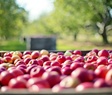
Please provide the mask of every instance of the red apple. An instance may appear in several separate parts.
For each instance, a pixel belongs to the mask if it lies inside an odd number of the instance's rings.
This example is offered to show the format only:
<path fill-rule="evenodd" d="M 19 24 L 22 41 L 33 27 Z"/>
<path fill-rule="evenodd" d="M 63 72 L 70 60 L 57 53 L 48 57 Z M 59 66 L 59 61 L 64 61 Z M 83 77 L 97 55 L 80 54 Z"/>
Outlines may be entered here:
<path fill-rule="evenodd" d="M 26 58 L 22 60 L 25 62 L 23 63 L 28 64 L 31 59 L 32 58 Z"/>
<path fill-rule="evenodd" d="M 61 74 L 61 67 L 57 66 L 51 66 L 53 67 L 49 67 L 46 71 L 50 72 L 54 71 L 58 73 L 60 76 Z"/>
<path fill-rule="evenodd" d="M 29 54 L 30 56 L 32 52 L 27 50 L 28 51 L 24 51 L 23 54 L 23 56 Z"/>
<path fill-rule="evenodd" d="M 56 61 L 58 61 L 61 65 L 66 59 L 64 55 L 58 55 L 56 59 Z"/>
<path fill-rule="evenodd" d="M 107 74 L 108 70 L 107 68 L 98 68 L 94 71 L 96 75 L 96 76 L 100 78 L 105 78 L 106 74 Z"/>
<path fill-rule="evenodd" d="M 102 56 L 97 59 L 97 64 L 99 65 L 103 64 L 101 65 L 107 65 L 108 63 L 108 59 L 106 57 Z"/>
<path fill-rule="evenodd" d="M 0 90 L 1 92 L 5 92 L 11 90 L 10 87 L 6 86 L 2 86 Z"/>
<path fill-rule="evenodd" d="M 74 70 L 80 67 L 83 67 L 83 63 L 81 62 L 74 62 L 70 65 L 70 69 L 73 70 Z"/>
<path fill-rule="evenodd" d="M 95 64 L 87 63 L 85 63 L 83 67 L 89 70 L 93 70 L 93 71 L 97 68 Z"/>
<path fill-rule="evenodd" d="M 48 61 L 49 61 L 49 57 L 46 55 L 42 55 L 40 58 L 43 62 Z"/>
<path fill-rule="evenodd" d="M 51 71 L 53 72 L 44 72 L 42 76 L 42 79 L 47 80 L 50 85 L 50 87 L 52 87 L 60 82 L 60 76 L 57 72 Z"/>
<path fill-rule="evenodd" d="M 65 89 L 69 89 L 64 87 L 63 87 L 58 84 L 55 85 L 51 88 L 52 92 L 58 93 L 63 90 Z"/>
<path fill-rule="evenodd" d="M 16 68 L 17 69 L 13 69 L 7 70 L 16 77 L 24 74 L 22 70 L 21 72 L 21 70 Z"/>
<path fill-rule="evenodd" d="M 76 70 L 72 71 L 71 76 L 75 78 L 78 78 L 81 82 L 85 82 L 90 81 L 90 79 L 91 75 L 89 74 L 87 69 L 81 68 L 77 68 Z"/>
<path fill-rule="evenodd" d="M 47 80 L 45 80 L 41 78 L 30 78 L 27 82 L 27 86 L 28 88 L 32 86 L 33 85 L 42 85 L 46 88 L 50 88 L 50 86 Z"/>
<path fill-rule="evenodd" d="M 50 65 L 53 66 L 59 66 L 60 68 L 60 63 L 57 61 L 52 61 Z"/>
<path fill-rule="evenodd" d="M 51 61 L 46 61 L 43 63 L 43 67 L 48 66 L 52 65 L 51 64 Z"/>
<path fill-rule="evenodd" d="M 42 75 L 45 71 L 43 67 L 35 67 L 31 69 L 30 74 L 31 77 L 41 77 Z"/>
<path fill-rule="evenodd" d="M 34 59 L 38 58 L 40 55 L 39 51 L 33 51 L 31 54 L 31 58 Z"/>
<path fill-rule="evenodd" d="M 102 78 L 100 78 L 98 79 L 94 82 L 94 87 L 96 88 L 109 87 L 111 86 Z"/>
<path fill-rule="evenodd" d="M 1 84 L 6 86 L 6 84 L 7 86 L 9 82 L 13 77 L 14 79 L 14 75 L 11 73 L 7 71 L 2 71 L 4 72 L 1 72 L 0 76 L 0 80 Z"/>
<path fill-rule="evenodd" d="M 65 67 L 61 69 L 61 73 L 65 75 L 70 75 L 72 71 L 70 68 L 71 67 Z"/>
<path fill-rule="evenodd" d="M 82 55 L 82 52 L 79 50 L 75 50 L 74 49 L 73 54 L 78 55 Z"/>
<path fill-rule="evenodd" d="M 98 56 L 99 56 L 102 57 L 100 56 L 109 57 L 109 53 L 108 50 L 103 49 L 98 52 Z"/>
<path fill-rule="evenodd" d="M 77 91 L 84 91 L 86 89 L 94 88 L 94 86 L 92 82 L 84 82 L 80 84 L 74 89 Z"/>
<path fill-rule="evenodd" d="M 26 88 L 26 81 L 24 80 L 19 80 L 16 78 L 14 78 L 10 80 L 8 86 L 11 88 Z"/>

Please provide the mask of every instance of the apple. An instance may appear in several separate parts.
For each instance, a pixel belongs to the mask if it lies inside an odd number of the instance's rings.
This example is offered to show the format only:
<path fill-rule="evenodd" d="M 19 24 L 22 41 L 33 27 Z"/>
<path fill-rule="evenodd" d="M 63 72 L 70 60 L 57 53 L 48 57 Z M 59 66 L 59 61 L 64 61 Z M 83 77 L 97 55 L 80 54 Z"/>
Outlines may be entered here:
<path fill-rule="evenodd" d="M 94 84 L 91 82 L 82 82 L 84 83 L 80 83 L 75 89 L 77 91 L 84 91 L 86 89 L 94 88 Z"/>
<path fill-rule="evenodd" d="M 74 78 L 78 78 L 81 82 L 85 82 L 89 81 L 91 76 L 89 72 L 88 74 L 88 70 L 81 67 L 79 68 L 78 68 L 74 70 L 71 72 L 71 76 Z"/>
<path fill-rule="evenodd" d="M 13 62 L 18 59 L 19 61 L 21 59 L 19 55 L 12 55 L 11 59 L 12 61 Z"/>
<path fill-rule="evenodd" d="M 65 62 L 61 64 L 64 65 L 69 65 L 67 64 L 71 65 L 73 63 L 72 60 L 70 60 L 66 58 Z"/>
<path fill-rule="evenodd" d="M 41 78 L 35 78 L 37 77 L 33 78 L 30 78 L 27 82 L 27 87 L 29 88 L 33 85 L 42 85 L 46 88 L 50 88 L 50 86 L 47 80 L 45 80 Z"/>
<path fill-rule="evenodd" d="M 29 54 L 27 55 L 31 55 L 32 52 L 27 50 L 28 51 L 24 51 L 23 54 L 23 56 Z"/>
<path fill-rule="evenodd" d="M 3 71 L 2 73 L 1 71 L 0 78 L 0 82 L 2 85 L 7 86 L 9 82 L 13 77 L 14 79 L 14 75 L 8 71 Z"/>
<path fill-rule="evenodd" d="M 68 88 L 73 88 L 77 86 L 77 85 L 81 83 L 79 79 L 78 78 L 74 78 L 70 76 L 68 76 L 66 77 L 59 82 L 61 83 L 59 83 L 61 87 Z"/>
<path fill-rule="evenodd" d="M 6 69 L 5 67 L 0 67 L 0 73 L 7 70 Z"/>
<path fill-rule="evenodd" d="M 75 55 L 82 55 L 82 52 L 79 50 L 74 50 L 73 53 Z"/>
<path fill-rule="evenodd" d="M 51 61 L 46 61 L 43 63 L 43 67 L 48 66 L 52 65 L 51 64 Z"/>
<path fill-rule="evenodd" d="M 26 73 L 26 66 L 24 65 L 20 65 L 15 68 L 21 70 L 25 75 Z"/>
<path fill-rule="evenodd" d="M 10 80 L 8 86 L 11 88 L 26 88 L 26 81 L 24 80 L 19 80 L 16 78 L 14 78 Z"/>
<path fill-rule="evenodd" d="M 30 74 L 31 77 L 41 77 L 42 75 L 45 71 L 43 67 L 35 67 L 31 69 Z"/>
<path fill-rule="evenodd" d="M 34 59 L 38 58 L 40 55 L 39 51 L 33 51 L 31 54 L 31 58 Z"/>
<path fill-rule="evenodd" d="M 2 86 L 0 90 L 1 92 L 5 92 L 11 90 L 9 87 L 10 86 Z"/>
<path fill-rule="evenodd" d="M 108 59 L 106 57 L 102 56 L 98 58 L 97 61 L 98 66 L 99 65 L 104 64 L 102 65 L 107 65 L 108 63 Z"/>
<path fill-rule="evenodd" d="M 77 69 L 78 68 L 83 67 L 83 62 L 74 62 L 70 65 L 70 69 L 73 70 Z"/>
<path fill-rule="evenodd" d="M 60 68 L 60 63 L 57 61 L 52 61 L 50 65 L 53 66 L 59 66 Z"/>
<path fill-rule="evenodd" d="M 42 59 L 36 59 L 38 64 L 38 65 L 43 66 L 43 62 L 44 63 Z"/>
<path fill-rule="evenodd" d="M 24 58 L 23 60 L 25 64 L 28 64 L 31 59 L 32 58 Z"/>
<path fill-rule="evenodd" d="M 98 52 L 98 56 L 99 56 L 102 57 L 100 56 L 109 57 L 109 53 L 108 50 L 103 49 Z"/>
<path fill-rule="evenodd" d="M 67 50 L 66 52 L 65 50 L 64 56 L 71 56 L 72 54 L 72 52 Z"/>
<path fill-rule="evenodd" d="M 61 71 L 61 67 L 57 66 L 53 66 L 51 67 L 47 67 L 49 68 L 45 71 L 49 72 L 53 72 L 51 71 L 57 72 L 60 76 L 62 74 Z"/>
<path fill-rule="evenodd" d="M 49 51 L 44 49 L 42 49 L 41 51 L 40 49 L 40 53 L 41 57 L 43 55 L 49 55 Z"/>
<path fill-rule="evenodd" d="M 94 64 L 88 63 L 85 63 L 83 67 L 89 70 L 93 70 L 93 71 L 98 67 Z"/>
<path fill-rule="evenodd" d="M 37 60 L 36 59 L 32 59 L 28 62 L 27 66 L 29 64 L 34 65 L 32 64 L 36 65 L 39 65 Z"/>
<path fill-rule="evenodd" d="M 23 59 L 27 58 L 31 58 L 31 54 L 27 54 L 22 56 Z"/>
<path fill-rule="evenodd" d="M 5 52 L 3 55 L 3 57 L 10 56 L 8 57 L 12 57 L 12 54 L 14 53 L 10 52 Z"/>
<path fill-rule="evenodd" d="M 29 74 L 23 74 L 25 75 L 21 75 L 17 77 L 17 80 L 23 80 L 27 81 L 31 78 Z"/>
<path fill-rule="evenodd" d="M 38 66 L 34 64 L 32 65 L 28 65 L 26 69 L 26 73 L 29 74 L 30 74 L 30 73 L 32 69 L 33 68 Z"/>
<path fill-rule="evenodd" d="M 90 63 L 97 60 L 97 56 L 93 55 L 95 56 L 91 55 L 93 56 L 89 56 L 86 58 L 86 62 Z"/>
<path fill-rule="evenodd" d="M 59 92 L 64 90 L 67 89 L 69 89 L 64 87 L 63 87 L 58 84 L 54 85 L 51 89 L 51 91 L 55 93 L 59 93 Z"/>
<path fill-rule="evenodd" d="M 39 92 L 44 90 L 42 89 L 48 89 L 48 88 L 41 84 L 35 84 L 31 86 L 28 88 L 29 91 L 34 93 L 35 92 Z"/>
<path fill-rule="evenodd" d="M 15 66 L 22 65 L 26 65 L 24 61 L 22 60 L 20 60 L 16 62 L 15 65 Z"/>
<path fill-rule="evenodd" d="M 48 61 L 49 61 L 49 57 L 46 55 L 42 55 L 40 58 L 43 62 Z"/>
<path fill-rule="evenodd" d="M 106 82 L 111 82 L 111 86 L 112 84 L 112 69 L 110 69 L 107 73 L 105 77 Z"/>
<path fill-rule="evenodd" d="M 4 63 L 4 60 L 1 56 L 0 59 L 0 64 Z"/>
<path fill-rule="evenodd" d="M 99 50 L 95 48 L 90 51 L 96 53 L 97 56 L 99 51 Z"/>
<path fill-rule="evenodd" d="M 64 55 L 58 55 L 56 59 L 56 61 L 58 61 L 61 65 L 66 59 Z"/>
<path fill-rule="evenodd" d="M 102 78 L 104 79 L 108 71 L 108 69 L 106 68 L 96 68 L 98 69 L 94 69 L 96 70 L 94 71 L 97 77 Z"/>
<path fill-rule="evenodd" d="M 110 86 L 103 78 L 99 78 L 95 80 L 97 81 L 94 82 L 94 88 L 99 88 L 106 87 L 110 87 Z"/>
<path fill-rule="evenodd" d="M 7 63 L 12 63 L 12 58 L 9 56 L 5 56 L 4 58 L 3 56 L 3 61 Z"/>
<path fill-rule="evenodd" d="M 24 74 L 23 71 L 19 70 L 21 69 L 14 68 L 16 69 L 12 69 L 8 70 L 10 73 L 14 75 L 14 77 L 16 77 Z"/>
<path fill-rule="evenodd" d="M 61 73 L 65 75 L 70 75 L 72 71 L 70 68 L 71 67 L 65 67 L 61 69 Z"/>
<path fill-rule="evenodd" d="M 42 79 L 47 80 L 50 85 L 50 87 L 52 87 L 60 82 L 60 77 L 59 73 L 58 73 L 54 71 L 50 72 L 44 72 L 42 76 Z"/>

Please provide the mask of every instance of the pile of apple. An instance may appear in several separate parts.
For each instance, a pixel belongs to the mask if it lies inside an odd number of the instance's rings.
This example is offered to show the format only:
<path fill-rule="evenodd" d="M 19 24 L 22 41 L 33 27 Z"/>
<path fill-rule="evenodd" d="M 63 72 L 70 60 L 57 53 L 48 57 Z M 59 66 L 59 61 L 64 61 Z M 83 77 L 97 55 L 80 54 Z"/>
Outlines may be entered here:
<path fill-rule="evenodd" d="M 86 89 L 92 88 L 97 88 L 112 87 L 112 51 L 104 49 L 100 50 L 96 49 L 89 51 L 86 55 L 82 55 L 82 51 L 78 50 L 68 50 L 64 52 L 50 52 L 46 50 L 42 49 L 44 50 L 36 51 L 26 51 L 22 52 L 18 51 L 13 51 L 5 52 L 0 58 L 0 91 L 4 92 L 7 91 L 15 89 L 26 89 L 29 91 L 36 92 L 40 91 L 44 89 L 49 89 L 53 92 L 58 92 L 67 89 L 74 89 L 74 91 L 82 91 Z"/>

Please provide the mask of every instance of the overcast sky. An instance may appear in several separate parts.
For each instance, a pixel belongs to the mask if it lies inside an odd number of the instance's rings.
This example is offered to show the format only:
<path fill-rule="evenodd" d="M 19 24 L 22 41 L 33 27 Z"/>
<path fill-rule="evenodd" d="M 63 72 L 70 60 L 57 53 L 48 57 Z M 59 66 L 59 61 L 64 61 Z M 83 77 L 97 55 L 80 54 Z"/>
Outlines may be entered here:
<path fill-rule="evenodd" d="M 36 19 L 37 18 L 44 12 L 50 12 L 53 8 L 53 1 L 55 0 L 16 0 L 18 4 L 26 9 L 29 13 L 29 19 L 32 20 Z"/>

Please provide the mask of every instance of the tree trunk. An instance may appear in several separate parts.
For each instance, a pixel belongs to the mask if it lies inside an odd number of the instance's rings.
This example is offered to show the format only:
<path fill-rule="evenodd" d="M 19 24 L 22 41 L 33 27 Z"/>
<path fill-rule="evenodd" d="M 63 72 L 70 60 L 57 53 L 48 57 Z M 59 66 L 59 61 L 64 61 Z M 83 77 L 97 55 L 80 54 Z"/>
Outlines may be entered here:
<path fill-rule="evenodd" d="M 109 44 L 109 42 L 107 36 L 106 29 L 105 26 L 103 30 L 102 31 L 102 35 L 101 33 L 102 39 L 104 44 Z"/>
<path fill-rule="evenodd" d="M 74 33 L 73 38 L 74 36 L 74 41 L 78 40 L 77 39 L 77 34 L 79 33 Z"/>

